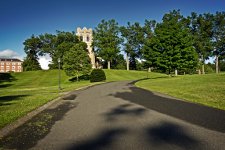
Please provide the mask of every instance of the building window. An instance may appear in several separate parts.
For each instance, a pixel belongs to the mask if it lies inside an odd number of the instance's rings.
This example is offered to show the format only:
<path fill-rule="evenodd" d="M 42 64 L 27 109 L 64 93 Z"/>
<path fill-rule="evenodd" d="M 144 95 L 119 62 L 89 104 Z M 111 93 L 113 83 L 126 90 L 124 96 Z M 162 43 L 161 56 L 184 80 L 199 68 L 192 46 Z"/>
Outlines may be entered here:
<path fill-rule="evenodd" d="M 1 62 L 1 65 L 4 65 L 4 62 Z"/>
<path fill-rule="evenodd" d="M 18 66 L 18 69 L 21 69 L 21 66 Z"/>
<path fill-rule="evenodd" d="M 12 66 L 12 69 L 15 69 L 15 66 Z"/>
<path fill-rule="evenodd" d="M 10 63 L 6 63 L 6 65 L 10 65 Z"/>
<path fill-rule="evenodd" d="M 80 41 L 83 41 L 83 36 L 80 36 Z"/>
<path fill-rule="evenodd" d="M 89 36 L 88 35 L 86 39 L 88 43 L 90 40 Z"/>
<path fill-rule="evenodd" d="M 1 66 L 1 68 L 4 68 L 4 66 Z"/>
<path fill-rule="evenodd" d="M 20 61 L 19 63 L 18 61 L 18 65 L 21 65 Z"/>
<path fill-rule="evenodd" d="M 16 63 L 12 63 L 12 65 L 16 65 Z"/>
<path fill-rule="evenodd" d="M 11 66 L 6 66 L 7 69 L 11 68 L 9 67 Z"/>

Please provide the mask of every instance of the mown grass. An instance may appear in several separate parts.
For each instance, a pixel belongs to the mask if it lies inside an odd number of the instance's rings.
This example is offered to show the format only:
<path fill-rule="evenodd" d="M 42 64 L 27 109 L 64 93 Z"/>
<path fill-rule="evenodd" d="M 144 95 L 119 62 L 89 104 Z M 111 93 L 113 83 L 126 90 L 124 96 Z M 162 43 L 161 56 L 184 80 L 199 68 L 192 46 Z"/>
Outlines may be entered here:
<path fill-rule="evenodd" d="M 106 81 L 119 81 L 132 80 L 136 80 L 146 78 L 148 77 L 148 75 L 147 71 L 139 71 L 129 70 L 131 71 L 123 70 L 109 70 L 105 69 L 104 71 L 106 75 Z"/>
<path fill-rule="evenodd" d="M 188 75 L 175 77 L 155 78 L 151 78 L 147 80 L 139 81 L 141 82 L 136 83 L 136 86 L 149 90 L 164 93 L 185 100 L 206 105 L 208 106 L 217 108 L 225 110 L 225 73 L 221 73 L 221 74 L 193 75 Z"/>

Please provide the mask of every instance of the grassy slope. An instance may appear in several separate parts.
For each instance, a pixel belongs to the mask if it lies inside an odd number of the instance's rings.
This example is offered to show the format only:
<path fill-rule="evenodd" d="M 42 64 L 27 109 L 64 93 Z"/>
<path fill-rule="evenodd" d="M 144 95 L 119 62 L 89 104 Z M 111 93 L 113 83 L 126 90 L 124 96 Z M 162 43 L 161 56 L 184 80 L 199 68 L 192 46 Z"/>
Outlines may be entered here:
<path fill-rule="evenodd" d="M 199 103 L 217 108 L 225 110 L 225 73 L 217 75 L 216 74 L 200 75 L 190 75 L 175 77 L 160 78 L 141 81 L 135 84 L 139 87 L 141 87 L 149 90 L 161 92 L 179 98 L 197 103 Z"/>
<path fill-rule="evenodd" d="M 123 70 L 104 70 L 107 78 L 107 81 L 120 81 L 135 80 L 147 78 L 152 77 L 150 78 L 166 77 L 167 77 L 167 75 L 158 73 L 149 73 L 146 71 L 139 71 L 129 70 L 131 71 Z"/>

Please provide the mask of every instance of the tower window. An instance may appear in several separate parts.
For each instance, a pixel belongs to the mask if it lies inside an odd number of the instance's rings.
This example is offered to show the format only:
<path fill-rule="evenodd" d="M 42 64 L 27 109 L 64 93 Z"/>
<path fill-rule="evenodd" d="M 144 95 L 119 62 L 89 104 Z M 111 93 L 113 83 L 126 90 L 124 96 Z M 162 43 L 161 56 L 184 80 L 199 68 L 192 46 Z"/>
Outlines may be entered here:
<path fill-rule="evenodd" d="M 83 41 L 83 36 L 80 36 L 80 41 Z"/>
<path fill-rule="evenodd" d="M 87 39 L 87 41 L 88 43 L 90 39 L 88 35 L 86 41 Z"/>

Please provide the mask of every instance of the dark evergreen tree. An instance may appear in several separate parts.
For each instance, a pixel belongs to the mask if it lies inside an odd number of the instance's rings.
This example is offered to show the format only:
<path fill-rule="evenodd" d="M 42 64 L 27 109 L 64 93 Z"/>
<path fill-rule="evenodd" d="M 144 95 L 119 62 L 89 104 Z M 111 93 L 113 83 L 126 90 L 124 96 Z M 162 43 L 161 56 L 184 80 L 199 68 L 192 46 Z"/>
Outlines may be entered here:
<path fill-rule="evenodd" d="M 179 11 L 174 10 L 174 11 L 164 15 L 163 20 L 163 22 L 158 24 L 157 25 L 155 29 L 155 35 L 147 41 L 144 47 L 144 56 L 147 61 L 154 67 L 159 67 L 159 68 L 169 72 L 170 73 L 175 70 L 187 70 L 195 68 L 197 64 L 197 55 L 194 48 L 193 47 L 193 40 L 189 30 L 187 27 L 186 21 Z"/>

